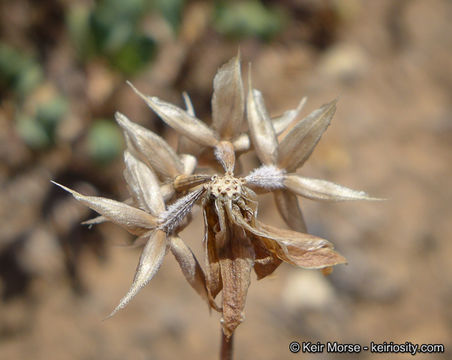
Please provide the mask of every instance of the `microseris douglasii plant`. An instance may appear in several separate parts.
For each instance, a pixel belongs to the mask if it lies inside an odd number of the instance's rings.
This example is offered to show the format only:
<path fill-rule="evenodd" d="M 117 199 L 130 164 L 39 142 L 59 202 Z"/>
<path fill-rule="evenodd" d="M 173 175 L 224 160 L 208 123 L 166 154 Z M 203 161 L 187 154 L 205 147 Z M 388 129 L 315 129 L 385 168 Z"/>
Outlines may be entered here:
<path fill-rule="evenodd" d="M 184 94 L 186 106 L 185 110 L 154 97 L 145 96 L 130 84 L 132 88 L 165 123 L 180 134 L 178 151 L 173 150 L 164 139 L 116 112 L 115 118 L 123 131 L 126 141 L 124 176 L 130 192 L 130 199 L 120 202 L 100 197 L 85 196 L 60 185 L 78 200 L 102 215 L 86 223 L 93 224 L 108 220 L 118 224 L 137 237 L 135 243 L 144 246 L 131 288 L 110 316 L 124 307 L 155 275 L 168 251 L 175 256 L 187 281 L 211 308 L 221 313 L 222 339 L 222 358 L 231 357 L 232 335 L 244 318 L 244 309 L 252 269 L 260 280 L 272 273 L 282 261 L 307 269 L 322 269 L 346 262 L 345 258 L 336 252 L 330 242 L 307 233 L 297 196 L 323 201 L 374 200 L 366 194 L 323 180 L 303 177 L 295 172 L 309 157 L 333 117 L 336 107 L 336 101 L 325 104 L 302 119 L 297 119 L 306 99 L 302 100 L 297 108 L 273 119 L 268 115 L 261 93 L 252 87 L 250 75 L 247 94 L 243 86 L 239 55 L 221 67 L 214 78 L 214 90 L 212 100 L 212 123 L 210 127 L 196 117 L 190 99 Z M 203 269 L 186 243 L 178 235 L 190 222 L 193 205 L 200 205 L 204 217 L 205 233 L 203 241 L 205 265 Z M 291 230 L 279 229 L 258 221 L 258 201 L 256 193 L 272 192 L 279 212 Z M 262 165 L 245 175 L 239 174 L 239 155 L 253 149 Z M 211 166 L 212 172 L 199 172 L 197 166 L 200 161 Z M 221 291 L 221 300 L 216 299 Z"/>

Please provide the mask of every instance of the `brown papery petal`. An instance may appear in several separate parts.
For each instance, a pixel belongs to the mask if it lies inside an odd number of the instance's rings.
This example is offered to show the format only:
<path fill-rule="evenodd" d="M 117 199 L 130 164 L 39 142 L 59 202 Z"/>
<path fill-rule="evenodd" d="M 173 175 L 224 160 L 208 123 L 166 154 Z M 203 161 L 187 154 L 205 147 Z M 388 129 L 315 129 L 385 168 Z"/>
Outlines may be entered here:
<path fill-rule="evenodd" d="M 244 110 L 244 92 L 241 74 L 240 63 L 240 55 L 237 55 L 219 69 L 215 76 L 213 85 L 214 89 L 212 99 L 212 125 L 219 135 L 220 139 L 225 140 L 231 140 L 235 138 L 241 130 Z"/>
<path fill-rule="evenodd" d="M 149 239 L 146 244 L 141 255 L 136 271 L 132 285 L 128 292 L 121 300 L 119 304 L 107 318 L 111 317 L 127 305 L 134 296 L 146 285 L 147 285 L 157 272 L 160 267 L 166 252 L 167 242 L 166 235 L 163 231 L 157 230 L 149 233 Z"/>
<path fill-rule="evenodd" d="M 206 264 L 207 286 L 208 291 L 211 297 L 214 299 L 222 289 L 222 285 L 220 269 L 214 229 L 218 222 L 213 209 L 208 206 L 204 208 L 203 216 L 204 214 L 204 223 L 205 227 L 204 244 Z"/>
<path fill-rule="evenodd" d="M 224 333 L 229 338 L 244 319 L 244 310 L 248 288 L 250 284 L 250 273 L 254 263 L 255 254 L 249 238 L 242 228 L 234 224 L 229 224 L 225 242 L 219 250 L 219 257 L 220 267 L 223 285 L 222 300 L 223 315 L 221 321 Z"/>
<path fill-rule="evenodd" d="M 165 210 L 165 206 L 163 198 L 160 192 L 160 187 L 157 179 L 153 171 L 146 165 L 137 159 L 126 150 L 124 153 L 124 159 L 126 167 L 124 171 L 124 176 L 133 195 L 136 201 L 142 209 L 149 211 L 152 215 L 157 216 L 163 211 Z"/>
<path fill-rule="evenodd" d="M 133 152 L 137 154 L 141 160 L 150 165 L 157 173 L 159 175 L 166 179 L 175 177 L 183 172 L 183 165 L 175 152 L 164 139 L 151 131 L 141 126 L 130 121 L 127 117 L 116 111 L 115 118 L 118 123 L 127 135 L 128 141 L 133 147 Z"/>
<path fill-rule="evenodd" d="M 162 120 L 168 125 L 181 134 L 186 136 L 201 145 L 212 147 L 216 145 L 218 141 L 215 136 L 214 132 L 205 124 L 194 116 L 192 116 L 184 110 L 176 106 L 155 97 L 146 96 L 140 92 L 130 83 L 129 84 L 133 89 L 147 104 L 153 111 L 157 113 Z"/>
<path fill-rule="evenodd" d="M 131 233 L 136 235 L 140 235 L 153 228 L 157 225 L 157 219 L 151 215 L 141 210 L 117 201 L 101 197 L 85 196 L 60 184 L 51 181 L 56 185 L 62 188 L 73 195 L 75 199 L 79 201 L 105 217 L 109 220 L 121 226 Z"/>
<path fill-rule="evenodd" d="M 226 208 L 229 216 L 236 224 L 242 227 L 247 231 L 256 236 L 269 239 L 275 241 L 277 244 L 285 246 L 293 246 L 305 251 L 311 251 L 325 247 L 333 247 L 331 243 L 324 239 L 312 235 L 284 229 L 277 228 L 263 223 L 255 219 L 255 226 L 250 225 L 243 217 L 239 211 L 236 211 Z"/>
<path fill-rule="evenodd" d="M 361 200 L 384 200 L 372 197 L 363 191 L 359 191 L 348 188 L 328 181 L 317 179 L 303 177 L 296 174 L 287 174 L 283 184 L 290 190 L 298 195 L 314 200 L 327 201 L 338 201 Z"/>
<path fill-rule="evenodd" d="M 279 190 L 274 190 L 273 193 L 276 205 L 279 212 L 286 223 L 291 229 L 299 232 L 306 233 L 307 229 L 301 209 L 299 205 L 297 197 L 286 189 Z"/>
<path fill-rule="evenodd" d="M 280 116 L 272 118 L 272 123 L 275 133 L 278 135 L 282 133 L 287 129 L 291 127 L 292 122 L 295 121 L 298 116 L 303 108 L 307 101 L 307 97 L 303 97 L 298 105 L 296 109 L 289 110 L 285 112 Z"/>
<path fill-rule="evenodd" d="M 258 280 L 262 279 L 271 274 L 272 274 L 281 263 L 282 261 L 270 251 L 266 249 L 265 245 L 260 241 L 258 237 L 253 237 L 252 241 L 256 257 L 254 265 L 254 270 L 257 276 Z"/>
<path fill-rule="evenodd" d="M 170 239 L 172 252 L 178 262 L 183 273 L 187 281 L 192 287 L 209 305 L 209 306 L 218 311 L 220 310 L 212 298 L 208 296 L 206 285 L 206 281 L 204 273 L 202 269 L 190 248 L 185 243 L 182 239 L 177 236 L 172 236 Z"/>
<path fill-rule="evenodd" d="M 282 260 L 293 265 L 309 269 L 319 269 L 339 264 L 346 263 L 346 259 L 333 250 L 331 244 L 325 240 L 308 234 L 298 233 L 288 230 L 278 229 L 262 223 L 258 224 L 261 229 L 260 233 L 267 232 L 267 236 L 252 234 L 256 237 L 256 241 L 260 241 L 267 250 Z"/>
<path fill-rule="evenodd" d="M 279 155 L 277 165 L 281 168 L 285 169 L 290 173 L 302 165 L 308 159 L 322 135 L 330 123 L 336 109 L 336 100 L 331 102 L 314 111 L 305 118 L 299 121 L 288 133 L 281 141 L 279 147 Z"/>
<path fill-rule="evenodd" d="M 249 77 L 249 88 L 247 100 L 247 115 L 249 131 L 254 148 L 258 157 L 263 164 L 268 165 L 275 165 L 278 155 L 278 144 L 271 120 L 265 107 L 262 95 L 258 90 L 252 89 L 251 80 L 251 74 Z"/>
<path fill-rule="evenodd" d="M 345 258 L 333 250 L 332 244 L 325 240 L 309 234 L 300 233 L 289 230 L 281 229 L 276 228 L 263 223 L 257 222 L 256 226 L 272 235 L 272 237 L 260 238 L 268 246 L 275 251 L 275 255 L 284 261 L 303 268 L 312 269 L 318 269 L 339 264 L 346 263 Z M 272 240 L 275 240 L 279 247 L 270 244 Z M 281 236 L 278 240 L 276 235 Z"/>
<path fill-rule="evenodd" d="M 261 222 L 256 219 L 256 227 L 263 231 L 267 233 L 267 237 L 271 239 L 276 240 L 280 245 L 291 246 L 295 247 L 301 250 L 308 251 L 312 251 L 321 248 L 326 247 L 333 248 L 333 245 L 328 241 L 310 234 L 303 233 L 285 229 L 281 229 Z"/>
<path fill-rule="evenodd" d="M 287 256 L 286 257 L 285 261 L 297 266 L 308 269 L 320 269 L 340 264 L 344 264 L 347 263 L 346 259 L 341 255 L 332 249 L 330 248 L 323 248 L 312 251 L 303 251 L 296 247 L 288 246 L 284 251 L 285 254 L 281 257 Z"/>

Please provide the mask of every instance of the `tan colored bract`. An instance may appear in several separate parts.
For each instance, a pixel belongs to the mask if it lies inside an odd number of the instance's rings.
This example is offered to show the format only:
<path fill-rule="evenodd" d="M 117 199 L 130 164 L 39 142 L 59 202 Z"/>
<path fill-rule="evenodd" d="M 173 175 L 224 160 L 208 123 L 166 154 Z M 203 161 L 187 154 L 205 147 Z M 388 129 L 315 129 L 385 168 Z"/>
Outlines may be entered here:
<path fill-rule="evenodd" d="M 295 172 L 309 157 L 324 131 L 328 127 L 336 109 L 336 100 L 324 105 L 304 118 L 297 119 L 306 99 L 302 100 L 296 109 L 288 111 L 278 118 L 270 118 L 260 92 L 252 87 L 250 75 L 246 99 L 242 81 L 239 55 L 221 67 L 214 79 L 214 92 L 212 100 L 213 117 L 211 128 L 196 117 L 188 95 L 184 94 L 187 111 L 154 97 L 145 96 L 130 84 L 135 92 L 159 115 L 162 120 L 180 134 L 179 153 L 174 150 L 158 135 L 128 120 L 124 115 L 118 113 L 114 116 L 124 132 L 127 148 L 124 153 L 125 167 L 124 175 L 132 197 L 124 203 L 98 197 L 84 196 L 59 184 L 78 200 L 102 215 L 88 223 L 92 224 L 110 220 L 138 237 L 136 243 L 145 245 L 130 289 L 111 315 L 124 307 L 152 278 L 159 268 L 167 251 L 171 251 L 177 260 L 186 279 L 201 297 L 207 301 L 209 307 L 222 313 L 221 321 L 225 338 L 229 338 L 243 319 L 244 306 L 252 268 L 260 280 L 272 273 L 282 261 L 308 269 L 322 269 L 346 262 L 345 258 L 333 250 L 331 242 L 306 233 L 306 229 L 296 195 L 323 201 L 376 200 L 363 192 L 349 189 L 327 181 L 302 177 Z M 203 270 L 191 250 L 178 235 L 189 223 L 191 210 L 196 203 L 202 207 L 205 225 L 204 247 L 205 251 L 205 265 Z M 262 223 L 257 219 L 258 201 L 256 193 L 273 192 L 278 210 L 291 230 L 283 230 Z M 263 165 L 244 176 L 234 175 L 242 153 L 253 149 Z M 224 170 L 216 174 L 198 172 L 197 164 L 200 159 L 216 170 L 219 163 Z M 219 305 L 215 300 L 221 291 L 223 296 Z"/>

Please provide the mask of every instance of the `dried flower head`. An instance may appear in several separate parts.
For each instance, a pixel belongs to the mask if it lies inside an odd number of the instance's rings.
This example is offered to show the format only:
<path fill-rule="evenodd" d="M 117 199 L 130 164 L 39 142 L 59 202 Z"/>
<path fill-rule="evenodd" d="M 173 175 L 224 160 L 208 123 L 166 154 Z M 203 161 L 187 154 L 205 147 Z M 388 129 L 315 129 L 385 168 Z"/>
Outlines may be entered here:
<path fill-rule="evenodd" d="M 208 126 L 196 117 L 188 95 L 184 94 L 186 110 L 154 97 L 145 96 L 130 84 L 133 89 L 164 122 L 180 134 L 179 152 L 184 151 L 192 153 L 177 153 L 158 135 L 130 121 L 122 114 L 116 113 L 115 117 L 124 132 L 127 146 L 124 157 L 126 167 L 124 173 L 131 197 L 125 203 L 98 197 L 84 196 L 59 184 L 79 201 L 102 215 L 88 223 L 92 224 L 110 220 L 138 237 L 135 243 L 145 245 L 130 289 L 111 315 L 122 309 L 157 272 L 167 251 L 171 251 L 177 260 L 188 282 L 208 304 L 210 308 L 221 312 L 223 333 L 228 339 L 243 320 L 245 302 L 252 268 L 260 280 L 272 273 L 282 261 L 308 269 L 322 269 L 346 262 L 345 258 L 336 252 L 330 242 L 307 233 L 297 196 L 324 201 L 363 200 L 375 200 L 362 191 L 356 191 L 327 181 L 303 177 L 295 172 L 309 157 L 333 117 L 337 101 L 329 102 L 299 121 L 298 116 L 306 100 L 302 100 L 297 108 L 273 119 L 268 115 L 261 93 L 252 87 L 250 75 L 246 97 L 243 87 L 239 55 L 221 67 L 215 77 L 212 101 L 212 127 Z M 204 271 L 190 249 L 178 235 L 190 221 L 190 214 L 195 203 L 202 207 L 205 226 L 204 246 L 205 254 Z M 272 192 L 281 215 L 291 230 L 283 230 L 258 221 L 258 203 L 256 192 Z M 245 176 L 235 174 L 240 154 L 253 148 L 262 165 Z M 197 163 L 201 158 L 217 170 L 220 164 L 222 170 L 214 174 L 197 172 Z M 219 305 L 215 300 L 221 291 L 223 296 Z"/>

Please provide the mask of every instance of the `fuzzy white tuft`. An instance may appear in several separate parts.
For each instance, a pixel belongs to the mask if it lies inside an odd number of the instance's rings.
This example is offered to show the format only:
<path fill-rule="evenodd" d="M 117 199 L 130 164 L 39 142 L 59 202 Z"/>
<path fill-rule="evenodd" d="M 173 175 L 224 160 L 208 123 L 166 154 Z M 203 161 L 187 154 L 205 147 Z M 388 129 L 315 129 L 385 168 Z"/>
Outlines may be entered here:
<path fill-rule="evenodd" d="M 280 169 L 273 165 L 264 165 L 252 171 L 249 175 L 245 177 L 247 184 L 270 190 L 273 189 L 279 189 L 284 187 L 285 171 Z"/>
<path fill-rule="evenodd" d="M 195 203 L 202 195 L 205 191 L 204 187 L 189 193 L 172 204 L 168 206 L 168 209 L 159 215 L 159 220 L 160 224 L 159 228 L 169 233 L 177 227 L 182 221 L 189 212 Z"/>

